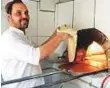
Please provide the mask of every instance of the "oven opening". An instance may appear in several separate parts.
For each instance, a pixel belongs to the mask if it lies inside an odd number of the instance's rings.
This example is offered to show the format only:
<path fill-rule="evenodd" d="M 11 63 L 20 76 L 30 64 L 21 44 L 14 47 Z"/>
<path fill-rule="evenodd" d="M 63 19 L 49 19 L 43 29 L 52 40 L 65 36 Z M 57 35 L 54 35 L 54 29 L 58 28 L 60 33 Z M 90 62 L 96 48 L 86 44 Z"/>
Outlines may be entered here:
<path fill-rule="evenodd" d="M 85 49 L 81 49 L 77 50 L 77 55 L 75 61 L 76 67 L 74 64 L 72 70 L 75 69 L 73 70 L 80 72 L 78 71 L 85 72 L 90 72 L 100 70 L 106 69 L 107 67 L 107 59 L 106 54 L 104 50 L 101 45 L 100 45 L 96 42 L 94 40 L 92 44 L 88 46 L 87 51 L 83 50 Z"/>
<path fill-rule="evenodd" d="M 98 43 L 94 42 L 88 47 L 88 49 L 87 50 L 85 59 L 91 62 L 88 64 L 99 67 L 103 67 L 106 68 L 107 66 L 107 60 L 106 55 L 103 49 Z"/>
<path fill-rule="evenodd" d="M 77 36 L 78 34 L 77 43 L 76 52 L 74 61 L 71 63 L 67 62 L 62 64 L 63 65 L 58 66 L 62 69 L 65 69 L 70 71 L 71 72 L 91 72 L 103 70 L 108 68 L 108 62 L 106 53 L 108 45 L 108 39 L 102 32 L 97 29 L 93 28 L 89 28 L 87 29 L 83 29 L 78 31 Z"/>

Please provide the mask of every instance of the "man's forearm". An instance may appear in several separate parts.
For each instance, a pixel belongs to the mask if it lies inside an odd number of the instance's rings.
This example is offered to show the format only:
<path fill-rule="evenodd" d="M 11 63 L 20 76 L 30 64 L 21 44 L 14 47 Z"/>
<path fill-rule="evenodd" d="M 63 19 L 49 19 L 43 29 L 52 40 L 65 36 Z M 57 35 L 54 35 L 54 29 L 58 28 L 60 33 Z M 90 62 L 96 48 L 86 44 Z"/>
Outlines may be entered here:
<path fill-rule="evenodd" d="M 58 46 L 61 42 L 62 40 L 58 34 L 57 36 L 53 36 L 50 38 L 49 39 L 49 40 L 44 43 L 44 44 L 40 46 L 40 54 L 41 52 L 40 58 L 43 59 L 53 53 L 54 51 Z"/>

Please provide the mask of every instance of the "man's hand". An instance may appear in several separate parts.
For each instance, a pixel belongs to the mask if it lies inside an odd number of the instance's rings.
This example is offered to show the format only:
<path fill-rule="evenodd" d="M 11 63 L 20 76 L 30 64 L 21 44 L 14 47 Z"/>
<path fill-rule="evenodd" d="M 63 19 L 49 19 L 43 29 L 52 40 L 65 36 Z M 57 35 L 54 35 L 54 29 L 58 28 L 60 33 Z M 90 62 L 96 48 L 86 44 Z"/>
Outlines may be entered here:
<path fill-rule="evenodd" d="M 69 27 L 65 25 L 62 26 L 58 27 L 57 28 L 51 37 L 56 36 L 58 36 L 58 39 L 61 39 L 61 41 L 65 40 L 71 37 L 72 36 L 70 32 L 69 34 L 67 31 L 72 32 L 70 31 L 69 31 Z"/>
<path fill-rule="evenodd" d="M 69 36 L 73 36 L 77 34 L 77 31 L 73 29 L 66 25 L 62 25 L 64 26 L 61 26 L 57 28 L 57 32 L 61 33 L 65 33 L 71 35 Z"/>
<path fill-rule="evenodd" d="M 60 40 L 61 38 L 61 41 L 67 40 L 70 36 L 71 37 L 69 34 L 65 33 L 57 32 L 57 35 Z"/>

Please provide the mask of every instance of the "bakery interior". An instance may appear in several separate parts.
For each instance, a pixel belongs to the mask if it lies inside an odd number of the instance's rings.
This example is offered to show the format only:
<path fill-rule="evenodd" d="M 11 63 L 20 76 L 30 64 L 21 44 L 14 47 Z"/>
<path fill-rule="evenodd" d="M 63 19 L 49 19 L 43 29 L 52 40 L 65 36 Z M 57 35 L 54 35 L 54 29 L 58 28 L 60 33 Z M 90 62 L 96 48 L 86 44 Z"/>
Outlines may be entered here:
<path fill-rule="evenodd" d="M 69 53 L 74 53 L 68 50 L 67 41 L 62 42 L 59 46 L 48 58 L 49 59 L 44 61 L 44 60 L 40 63 L 42 67 L 43 73 L 39 75 L 32 76 L 19 79 L 11 80 L 6 82 L 2 82 L 2 85 L 4 85 L 12 83 L 36 78 L 43 77 L 45 78 L 45 84 L 34 88 L 110 88 L 110 31 L 110 9 L 109 11 L 110 5 L 110 0 L 23 0 L 24 2 L 28 7 L 30 15 L 30 21 L 29 26 L 26 32 L 27 36 L 32 42 L 35 47 L 39 46 L 49 38 L 57 27 L 61 25 L 69 25 L 73 30 L 77 31 L 77 39 L 75 43 L 76 45 L 73 61 L 71 64 L 69 61 Z M 5 3 L 6 3 L 5 0 L 1 0 L 1 34 L 7 29 L 9 24 L 8 24 L 4 7 Z M 72 50 L 75 47 L 71 47 Z M 46 29 L 46 32 L 42 32 L 45 31 Z"/>

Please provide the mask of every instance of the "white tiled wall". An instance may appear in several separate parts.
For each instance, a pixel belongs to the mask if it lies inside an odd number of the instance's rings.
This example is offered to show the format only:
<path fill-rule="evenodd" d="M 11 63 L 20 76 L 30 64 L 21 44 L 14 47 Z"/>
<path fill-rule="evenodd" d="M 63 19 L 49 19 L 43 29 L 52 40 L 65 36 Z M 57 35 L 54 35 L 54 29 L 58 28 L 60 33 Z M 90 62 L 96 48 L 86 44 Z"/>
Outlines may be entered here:
<path fill-rule="evenodd" d="M 95 18 L 96 16 L 95 21 L 95 27 L 99 29 L 106 34 L 109 38 L 110 40 L 110 31 L 109 33 L 110 29 L 110 8 L 109 10 L 110 6 L 110 0 L 96 0 L 96 11 Z"/>
<path fill-rule="evenodd" d="M 55 29 L 54 28 L 54 13 L 52 12 L 45 12 L 39 11 L 38 14 L 38 36 L 51 36 Z"/>
<path fill-rule="evenodd" d="M 36 1 L 41 1 L 39 0 L 33 0 Z"/>
<path fill-rule="evenodd" d="M 65 2 L 72 1 L 74 0 L 58 0 L 61 2 Z"/>
<path fill-rule="evenodd" d="M 41 0 L 40 3 L 40 10 L 46 10 L 51 11 L 55 11 L 55 4 L 60 0 Z"/>
<path fill-rule="evenodd" d="M 7 17 L 5 11 L 5 7 L 3 3 L 5 2 L 2 2 L 3 5 L 1 5 L 1 34 L 8 29 L 9 23 L 8 25 Z"/>
<path fill-rule="evenodd" d="M 32 36 L 28 38 L 31 40 L 32 45 L 35 45 L 33 46 L 38 47 L 38 38 L 36 36 Z"/>
<path fill-rule="evenodd" d="M 73 28 L 77 29 L 78 30 L 83 28 L 87 28 L 94 27 L 94 0 L 75 0 L 74 3 L 74 17 Z"/>
<path fill-rule="evenodd" d="M 71 2 L 68 2 L 56 4 L 55 18 L 55 27 L 65 24 L 66 24 L 72 27 L 73 15 L 73 1 L 69 1 Z"/>
<path fill-rule="evenodd" d="M 37 37 L 38 43 L 37 41 L 38 44 L 37 45 L 39 46 L 46 41 L 48 41 L 46 40 L 50 37 L 48 36 L 51 36 L 55 29 L 54 26 L 54 13 L 52 5 L 56 4 L 55 3 L 54 1 L 49 2 L 49 0 L 45 3 L 46 0 L 42 0 L 39 2 L 38 9 L 38 31 L 37 29 L 38 32 Z M 47 7 L 47 8 L 44 7 L 48 6 Z M 50 3 L 47 3 L 48 2 Z"/>
<path fill-rule="evenodd" d="M 30 1 L 26 3 L 27 6 L 29 10 L 30 19 L 28 28 L 27 29 L 27 33 L 26 33 L 29 37 L 33 36 L 37 36 L 38 32 L 37 34 L 38 27 L 37 29 L 38 23 L 37 24 L 38 14 L 38 3 L 36 2 Z"/>
<path fill-rule="evenodd" d="M 49 37 L 38 37 L 38 46 L 44 43 Z"/>

